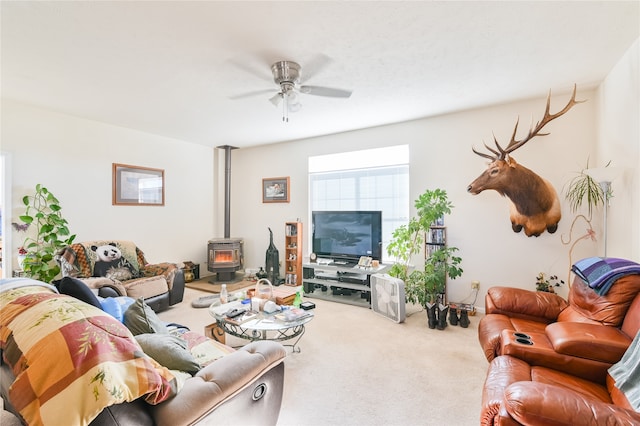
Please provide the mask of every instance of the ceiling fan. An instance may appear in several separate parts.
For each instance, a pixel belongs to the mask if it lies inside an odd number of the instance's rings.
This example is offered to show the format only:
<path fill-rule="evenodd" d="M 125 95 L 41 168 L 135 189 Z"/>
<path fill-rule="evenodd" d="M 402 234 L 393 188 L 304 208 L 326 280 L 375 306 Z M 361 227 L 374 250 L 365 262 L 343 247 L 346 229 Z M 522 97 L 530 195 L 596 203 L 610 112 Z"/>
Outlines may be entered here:
<path fill-rule="evenodd" d="M 268 100 L 276 107 L 282 102 L 283 112 L 283 121 L 288 122 L 288 112 L 298 112 L 302 106 L 298 98 L 298 94 L 305 94 L 319 96 L 338 98 L 349 98 L 353 91 L 328 87 L 308 85 L 301 85 L 301 67 L 298 63 L 291 61 L 279 61 L 271 64 L 271 70 L 274 82 L 279 85 L 280 90 Z M 231 99 L 239 99 L 273 91 L 273 89 L 264 89 L 231 97 Z"/>

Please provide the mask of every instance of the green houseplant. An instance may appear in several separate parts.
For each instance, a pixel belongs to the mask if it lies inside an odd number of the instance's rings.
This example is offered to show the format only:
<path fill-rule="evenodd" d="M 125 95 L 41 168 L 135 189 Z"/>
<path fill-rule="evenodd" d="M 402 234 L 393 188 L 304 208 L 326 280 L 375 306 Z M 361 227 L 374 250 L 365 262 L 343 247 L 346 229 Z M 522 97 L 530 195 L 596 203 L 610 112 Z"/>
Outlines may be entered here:
<path fill-rule="evenodd" d="M 35 227 L 35 235 L 26 237 L 22 246 L 26 251 L 26 257 L 23 263 L 23 269 L 26 276 L 49 283 L 60 273 L 60 267 L 55 263 L 54 256 L 59 250 L 73 242 L 76 236 L 70 234 L 67 220 L 62 216 L 60 204 L 57 198 L 44 186 L 37 184 L 35 194 L 24 196 L 22 200 L 26 210 L 24 215 L 19 216 L 20 220 L 26 224 Z"/>
<path fill-rule="evenodd" d="M 565 199 L 569 202 L 572 212 L 577 212 L 585 203 L 588 210 L 588 219 L 591 221 L 593 209 L 598 206 L 604 204 L 605 200 L 605 195 L 600 185 L 590 176 L 586 172 L 589 167 L 589 160 L 587 159 L 586 167 L 579 172 L 569 182 L 565 194 Z M 610 166 L 610 162 L 605 166 L 606 167 Z"/>
<path fill-rule="evenodd" d="M 589 167 L 589 159 L 587 159 L 586 166 L 571 179 L 568 183 L 565 190 L 565 198 L 575 216 L 571 224 L 568 237 L 561 235 L 561 242 L 565 245 L 570 245 L 568 257 L 568 263 L 567 282 L 570 283 L 571 267 L 573 263 L 572 258 L 573 250 L 577 243 L 586 239 L 596 240 L 596 235 L 591 223 L 594 208 L 605 205 L 606 199 L 612 197 L 611 193 L 605 194 L 600 184 L 593 179 L 586 171 Z M 586 229 L 584 234 L 576 238 L 573 235 L 575 227 L 580 219 L 586 223 Z M 589 215 L 577 214 L 584 204 L 586 207 Z M 609 166 L 612 162 L 608 162 L 605 167 Z"/>
<path fill-rule="evenodd" d="M 558 278 L 558 276 L 554 275 L 547 276 L 544 272 L 540 272 L 536 277 L 536 291 L 555 293 L 554 287 L 559 287 L 565 283 L 564 281 Z"/>
<path fill-rule="evenodd" d="M 415 202 L 416 216 L 411 218 L 408 223 L 397 228 L 393 233 L 391 242 L 387 245 L 387 251 L 395 260 L 389 274 L 404 281 L 407 301 L 421 305 L 426 309 L 430 328 L 443 329 L 446 324 L 446 317 L 448 308 L 441 303 L 447 277 L 454 279 L 460 276 L 463 271 L 459 266 L 462 259 L 454 254 L 459 250 L 455 247 L 443 246 L 433 252 L 426 258 L 422 270 L 411 270 L 411 260 L 414 255 L 421 253 L 424 248 L 425 235 L 436 220 L 451 212 L 453 206 L 448 199 L 446 191 L 439 189 L 425 191 Z"/>

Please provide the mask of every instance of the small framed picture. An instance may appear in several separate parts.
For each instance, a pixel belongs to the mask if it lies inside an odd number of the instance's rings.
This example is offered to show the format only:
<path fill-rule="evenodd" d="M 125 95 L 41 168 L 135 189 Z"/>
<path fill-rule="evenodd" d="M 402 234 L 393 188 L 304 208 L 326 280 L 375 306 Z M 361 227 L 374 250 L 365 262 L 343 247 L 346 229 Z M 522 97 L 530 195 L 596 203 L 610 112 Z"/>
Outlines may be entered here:
<path fill-rule="evenodd" d="M 112 205 L 143 205 L 164 206 L 164 170 L 144 167 L 113 163 L 112 192 Z"/>
<path fill-rule="evenodd" d="M 289 189 L 290 181 L 290 177 L 279 177 L 275 178 L 264 178 L 262 181 L 262 191 L 263 203 L 288 203 L 290 200 L 289 195 L 290 193 Z"/>

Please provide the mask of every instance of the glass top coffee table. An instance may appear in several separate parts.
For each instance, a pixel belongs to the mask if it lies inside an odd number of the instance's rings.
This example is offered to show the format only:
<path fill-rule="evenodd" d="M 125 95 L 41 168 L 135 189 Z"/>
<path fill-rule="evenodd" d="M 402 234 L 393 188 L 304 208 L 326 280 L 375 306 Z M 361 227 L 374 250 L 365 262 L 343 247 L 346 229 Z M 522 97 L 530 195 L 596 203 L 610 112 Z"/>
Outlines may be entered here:
<path fill-rule="evenodd" d="M 276 316 L 276 313 L 268 314 L 263 312 L 255 313 L 255 316 L 242 322 L 227 318 L 224 314 L 231 309 L 243 307 L 239 302 L 232 302 L 224 305 L 210 307 L 209 312 L 216 321 L 219 332 L 226 333 L 232 336 L 252 341 L 260 340 L 287 341 L 293 340 L 294 342 L 282 345 L 291 347 L 293 352 L 300 352 L 300 348 L 298 344 L 305 332 L 305 325 L 313 319 L 314 315 L 313 310 L 305 311 L 306 316 L 288 321 L 281 319 L 281 315 Z"/>

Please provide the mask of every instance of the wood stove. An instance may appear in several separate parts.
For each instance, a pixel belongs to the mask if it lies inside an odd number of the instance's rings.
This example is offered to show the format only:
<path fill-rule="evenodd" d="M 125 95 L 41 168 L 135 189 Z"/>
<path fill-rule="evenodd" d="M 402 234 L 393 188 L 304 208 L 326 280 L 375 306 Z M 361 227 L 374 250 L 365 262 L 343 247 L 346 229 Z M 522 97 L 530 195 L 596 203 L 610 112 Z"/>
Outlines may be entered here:
<path fill-rule="evenodd" d="M 243 269 L 243 240 L 240 238 L 230 238 L 230 216 L 231 164 L 231 151 L 237 148 L 227 145 L 216 147 L 225 151 L 225 189 L 224 238 L 212 239 L 208 241 L 208 256 L 207 267 L 210 272 L 216 273 L 217 278 L 211 278 L 208 282 L 213 283 L 223 281 L 236 281 L 236 271 Z"/>
<path fill-rule="evenodd" d="M 214 282 L 227 281 L 233 281 L 235 277 L 235 272 L 239 270 L 243 269 L 243 240 L 238 238 L 220 238 L 218 239 L 212 239 L 208 241 L 208 260 L 207 265 L 209 271 L 217 274 L 217 278 Z"/>

